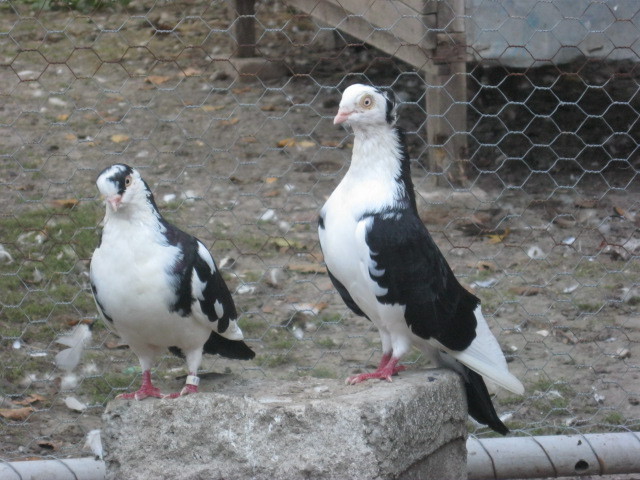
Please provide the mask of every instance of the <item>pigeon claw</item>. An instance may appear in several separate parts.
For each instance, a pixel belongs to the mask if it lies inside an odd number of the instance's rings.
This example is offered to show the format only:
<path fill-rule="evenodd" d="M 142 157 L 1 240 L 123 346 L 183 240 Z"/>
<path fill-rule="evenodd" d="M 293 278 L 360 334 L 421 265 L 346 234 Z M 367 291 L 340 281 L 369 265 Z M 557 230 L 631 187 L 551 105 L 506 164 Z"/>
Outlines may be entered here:
<path fill-rule="evenodd" d="M 198 393 L 198 387 L 195 385 L 186 384 L 180 392 L 177 392 L 165 395 L 162 397 L 165 398 L 172 399 L 187 395 L 192 394 Z"/>
<path fill-rule="evenodd" d="M 396 375 L 400 372 L 406 370 L 406 367 L 402 365 L 397 365 L 398 359 L 390 358 L 383 358 L 380 365 L 374 372 L 361 374 L 349 377 L 346 380 L 346 384 L 353 385 L 360 383 L 370 379 L 374 379 L 385 380 L 392 383 L 392 376 Z"/>
<path fill-rule="evenodd" d="M 135 392 L 119 394 L 116 398 L 119 399 L 126 399 L 139 401 L 149 397 L 159 398 L 163 398 L 164 396 L 157 387 L 144 387 Z"/>

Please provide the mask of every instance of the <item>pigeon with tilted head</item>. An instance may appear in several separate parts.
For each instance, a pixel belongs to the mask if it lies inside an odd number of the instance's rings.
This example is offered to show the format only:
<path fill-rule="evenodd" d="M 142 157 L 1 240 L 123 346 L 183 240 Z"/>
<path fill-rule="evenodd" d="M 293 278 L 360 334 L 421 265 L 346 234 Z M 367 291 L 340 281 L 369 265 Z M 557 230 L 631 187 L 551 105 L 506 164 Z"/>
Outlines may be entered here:
<path fill-rule="evenodd" d="M 150 189 L 137 170 L 124 164 L 116 164 L 107 168 L 98 176 L 96 184 L 106 203 L 106 210 L 101 240 L 92 257 L 90 269 L 91 284 L 96 305 L 105 322 L 138 356 L 142 370 L 142 387 L 136 392 L 122 394 L 118 397 L 139 400 L 148 397 L 173 397 L 198 392 L 198 371 L 203 353 L 216 354 L 233 359 L 251 359 L 256 355 L 243 341 L 243 335 L 237 323 L 237 313 L 232 297 L 211 255 L 202 242 L 167 222 L 159 212 Z M 188 369 L 186 384 L 180 392 L 164 396 L 151 382 L 151 370 L 155 358 L 166 350 L 185 358 Z"/>
<path fill-rule="evenodd" d="M 398 363 L 413 345 L 429 356 L 436 365 L 451 368 L 462 375 L 467 393 L 469 413 L 476 420 L 503 434 L 509 431 L 497 415 L 483 377 L 517 394 L 525 392 L 522 383 L 508 371 L 506 360 L 481 311 L 480 300 L 460 285 L 447 262 L 418 216 L 415 195 L 410 173 L 410 161 L 403 132 L 396 124 L 396 103 L 392 92 L 356 83 L 344 90 L 334 124 L 348 123 L 355 133 L 351 163 L 348 171 L 321 210 L 319 220 L 319 238 L 330 278 L 347 306 L 356 314 L 368 318 L 378 328 L 382 344 L 382 358 L 376 371 L 349 377 L 346 382 L 353 384 L 370 379 L 383 379 L 391 381 L 391 377 L 405 368 Z"/>

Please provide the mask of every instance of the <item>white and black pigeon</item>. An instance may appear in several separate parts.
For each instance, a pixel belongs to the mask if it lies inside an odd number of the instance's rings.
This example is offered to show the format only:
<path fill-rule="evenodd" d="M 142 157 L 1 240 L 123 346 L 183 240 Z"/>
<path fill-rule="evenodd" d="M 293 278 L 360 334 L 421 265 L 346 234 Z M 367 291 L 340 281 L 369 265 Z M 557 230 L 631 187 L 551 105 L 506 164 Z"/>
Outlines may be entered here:
<path fill-rule="evenodd" d="M 343 92 L 334 124 L 347 123 L 355 133 L 351 163 L 347 172 L 321 210 L 319 218 L 319 236 L 325 262 L 332 282 L 346 304 L 354 313 L 367 318 L 378 328 L 382 344 L 382 358 L 376 371 L 348 377 L 347 383 L 354 384 L 370 379 L 385 379 L 391 382 L 391 377 L 405 368 L 398 363 L 413 345 L 431 357 L 436 365 L 451 368 L 462 374 L 467 392 L 469 415 L 503 435 L 509 432 L 497 415 L 483 377 L 517 394 L 525 392 L 522 383 L 509 372 L 501 349 L 482 315 L 479 299 L 461 286 L 418 215 L 404 132 L 397 125 L 396 103 L 392 92 L 355 83 Z"/>
<path fill-rule="evenodd" d="M 142 368 L 142 384 L 139 391 L 118 395 L 123 398 L 140 400 L 147 397 L 170 398 L 198 392 L 198 370 L 204 353 L 215 354 L 234 359 L 251 359 L 256 355 L 243 341 L 243 335 L 237 323 L 237 312 L 231 295 L 210 253 L 202 242 L 167 222 L 159 212 L 150 189 L 137 170 L 124 164 L 115 164 L 101 172 L 96 182 L 99 191 L 105 199 L 106 209 L 101 240 L 92 257 L 90 269 L 91 284 L 97 307 L 106 324 L 127 344 L 138 357 Z M 185 386 L 179 393 L 164 395 L 151 382 L 151 370 L 155 358 L 167 350 L 186 358 L 188 374 Z"/>

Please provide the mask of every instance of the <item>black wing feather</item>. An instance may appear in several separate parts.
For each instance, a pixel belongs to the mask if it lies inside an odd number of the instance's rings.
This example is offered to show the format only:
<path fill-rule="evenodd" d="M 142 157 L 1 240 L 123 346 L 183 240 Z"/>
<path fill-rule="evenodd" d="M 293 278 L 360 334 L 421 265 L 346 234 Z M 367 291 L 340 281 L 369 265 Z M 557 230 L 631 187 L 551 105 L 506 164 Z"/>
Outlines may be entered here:
<path fill-rule="evenodd" d="M 192 293 L 192 275 L 196 274 L 202 283 L 206 283 L 202 293 L 203 297 L 198 303 L 210 322 L 218 321 L 217 331 L 221 333 L 227 330 L 230 320 L 237 318 L 237 312 L 233 299 L 229 290 L 214 262 L 214 270 L 211 269 L 205 259 L 201 257 L 198 251 L 199 240 L 170 224 L 162 219 L 168 244 L 178 246 L 181 253 L 172 268 L 172 273 L 176 279 L 176 302 L 170 306 L 171 310 L 177 312 L 184 317 L 192 314 L 192 305 L 196 301 Z M 216 300 L 223 306 L 223 315 L 218 317 L 215 307 Z"/>
<path fill-rule="evenodd" d="M 405 320 L 415 334 L 426 339 L 433 337 L 449 349 L 461 351 L 469 346 L 475 337 L 476 321 L 474 311 L 480 300 L 460 285 L 444 257 L 419 218 L 409 209 L 372 214 L 372 220 L 366 238 L 376 270 L 381 272 L 370 271 L 371 277 L 380 287 L 387 289 L 387 293 L 377 297 L 382 304 L 405 304 Z"/>
<path fill-rule="evenodd" d="M 199 301 L 202 310 L 211 322 L 218 320 L 218 331 L 222 333 L 227 330 L 230 320 L 237 319 L 237 313 L 235 305 L 230 292 L 214 261 L 214 269 L 212 271 L 206 261 L 198 255 L 196 255 L 195 271 L 201 281 L 206 282 L 203 292 L 203 299 Z M 222 305 L 223 309 L 223 315 L 219 318 L 214 306 L 216 301 Z"/>
<path fill-rule="evenodd" d="M 367 315 L 363 312 L 353 299 L 346 288 L 327 268 L 328 274 L 334 286 L 349 309 L 350 308 L 357 315 L 366 317 L 368 319 Z"/>

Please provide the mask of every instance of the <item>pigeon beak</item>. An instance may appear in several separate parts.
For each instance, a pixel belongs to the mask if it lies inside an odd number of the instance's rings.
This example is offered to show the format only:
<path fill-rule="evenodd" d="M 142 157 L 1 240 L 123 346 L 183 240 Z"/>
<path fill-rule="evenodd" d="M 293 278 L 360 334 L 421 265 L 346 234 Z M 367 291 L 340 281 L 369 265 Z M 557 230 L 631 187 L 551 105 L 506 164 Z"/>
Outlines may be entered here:
<path fill-rule="evenodd" d="M 354 112 L 350 111 L 343 108 L 340 108 L 338 112 L 333 121 L 333 124 L 336 125 L 340 124 L 348 120 L 349 116 Z"/>
<path fill-rule="evenodd" d="M 105 198 L 108 204 L 114 212 L 117 211 L 121 204 L 122 196 L 118 194 Z"/>

